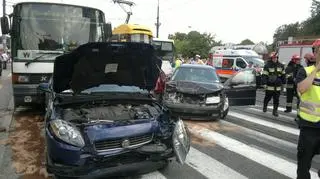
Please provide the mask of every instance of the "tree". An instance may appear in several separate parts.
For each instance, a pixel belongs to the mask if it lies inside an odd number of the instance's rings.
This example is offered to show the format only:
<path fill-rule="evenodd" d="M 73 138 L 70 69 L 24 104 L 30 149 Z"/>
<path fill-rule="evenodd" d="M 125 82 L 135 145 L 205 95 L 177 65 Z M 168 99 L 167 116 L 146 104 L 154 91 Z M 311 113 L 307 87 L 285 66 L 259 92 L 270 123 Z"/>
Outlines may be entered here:
<path fill-rule="evenodd" d="M 279 26 L 276 30 L 273 36 L 273 45 L 272 43 L 273 51 L 276 47 L 276 45 L 278 41 L 283 41 L 288 39 L 288 37 L 292 36 L 292 37 L 301 35 L 302 33 L 302 26 L 299 22 L 295 22 L 297 23 L 286 24 Z"/>
<path fill-rule="evenodd" d="M 172 36 L 172 34 L 169 34 L 168 38 L 177 41 L 175 40 L 180 40 L 181 41 L 186 39 L 187 35 L 186 33 L 175 32 Z"/>
<path fill-rule="evenodd" d="M 273 36 L 273 41 L 272 48 L 274 51 L 276 47 L 276 43 L 281 40 L 287 40 L 290 36 L 294 37 L 301 36 L 319 36 L 320 34 L 320 2 L 317 0 L 312 0 L 311 11 L 310 9 L 311 16 L 307 19 L 301 23 L 298 22 L 294 23 L 281 25 L 281 26 L 277 28 Z"/>
<path fill-rule="evenodd" d="M 316 0 L 312 0 L 311 11 L 311 17 L 317 16 L 320 12 L 320 2 Z"/>
<path fill-rule="evenodd" d="M 306 36 L 313 36 L 320 35 L 320 2 L 315 0 L 312 1 L 311 12 L 311 17 L 307 19 L 307 20 L 302 23 L 303 28 L 302 29 L 302 34 Z"/>
<path fill-rule="evenodd" d="M 241 42 L 239 45 L 252 45 L 256 44 L 249 39 L 246 39 L 242 41 Z"/>
<path fill-rule="evenodd" d="M 192 57 L 198 54 L 203 57 L 207 57 L 209 51 L 213 46 L 217 45 L 221 45 L 221 41 L 215 41 L 214 39 L 215 37 L 216 36 L 210 33 L 205 33 L 201 34 L 201 33 L 196 31 L 192 31 L 187 34 L 178 32 L 177 32 L 168 36 L 169 38 L 174 40 L 175 42 L 175 46 L 176 52 L 177 54 L 181 54 L 186 57 Z"/>

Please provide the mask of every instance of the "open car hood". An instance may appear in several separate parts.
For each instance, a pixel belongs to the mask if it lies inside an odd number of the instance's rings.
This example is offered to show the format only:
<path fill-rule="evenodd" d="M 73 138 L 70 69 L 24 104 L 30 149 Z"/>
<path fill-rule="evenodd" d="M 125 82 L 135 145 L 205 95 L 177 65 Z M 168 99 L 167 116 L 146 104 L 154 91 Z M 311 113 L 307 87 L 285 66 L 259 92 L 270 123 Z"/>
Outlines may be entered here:
<path fill-rule="evenodd" d="M 118 43 L 100 42 L 98 43 L 88 43 L 80 46 L 70 53 L 57 57 L 54 63 L 53 82 L 53 90 L 58 93 L 59 93 L 65 90 L 72 89 L 74 93 L 79 93 L 86 89 L 104 84 L 113 84 L 129 86 L 136 86 L 142 89 L 150 90 L 154 88 L 159 74 L 159 70 L 161 66 L 161 60 L 155 56 L 153 46 L 148 44 L 136 43 Z"/>

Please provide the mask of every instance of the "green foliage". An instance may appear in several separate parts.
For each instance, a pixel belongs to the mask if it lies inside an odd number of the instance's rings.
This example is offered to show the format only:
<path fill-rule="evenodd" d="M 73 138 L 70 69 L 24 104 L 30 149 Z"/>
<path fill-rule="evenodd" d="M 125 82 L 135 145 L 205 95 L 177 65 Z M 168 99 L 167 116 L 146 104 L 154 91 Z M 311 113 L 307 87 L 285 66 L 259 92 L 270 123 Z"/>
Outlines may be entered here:
<path fill-rule="evenodd" d="M 273 38 L 273 42 L 272 47 L 274 51 L 275 49 L 277 41 L 286 40 L 291 36 L 295 37 L 302 36 L 319 36 L 320 34 L 320 2 L 316 0 L 312 0 L 311 11 L 310 9 L 311 16 L 303 22 L 301 23 L 298 22 L 294 23 L 281 25 L 281 26 L 277 28 L 274 34 Z"/>
<path fill-rule="evenodd" d="M 249 39 L 244 39 L 246 40 L 241 41 L 239 45 L 254 45 L 255 43 Z"/>
<path fill-rule="evenodd" d="M 173 39 L 175 44 L 176 54 L 182 54 L 182 56 L 187 57 L 193 57 L 197 54 L 204 58 L 208 56 L 209 51 L 212 47 L 217 45 L 221 45 L 221 41 L 215 41 L 215 36 L 209 33 L 201 33 L 196 31 L 192 31 L 187 34 L 185 33 L 177 32 L 168 36 L 169 39 Z"/>

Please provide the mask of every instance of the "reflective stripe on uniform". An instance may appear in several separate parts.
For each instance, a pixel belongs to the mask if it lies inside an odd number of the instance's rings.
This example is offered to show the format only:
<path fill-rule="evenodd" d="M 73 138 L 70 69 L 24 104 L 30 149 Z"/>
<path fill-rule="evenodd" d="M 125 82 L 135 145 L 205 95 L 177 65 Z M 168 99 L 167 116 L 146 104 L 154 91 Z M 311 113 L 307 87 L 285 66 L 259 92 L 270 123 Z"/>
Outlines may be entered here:
<path fill-rule="evenodd" d="M 272 91 L 280 91 L 281 89 L 281 87 L 267 86 L 267 90 Z"/>
<path fill-rule="evenodd" d="M 286 84 L 286 88 L 290 89 L 294 88 L 294 85 L 292 84 Z"/>
<path fill-rule="evenodd" d="M 293 76 L 293 73 L 288 73 L 290 74 L 286 74 L 286 78 L 288 78 Z"/>
<path fill-rule="evenodd" d="M 300 95 L 300 102 L 298 115 L 304 120 L 308 121 L 309 122 L 316 123 L 320 122 L 320 86 L 317 85 L 313 83 L 309 89 Z M 315 66 L 313 65 L 314 66 L 309 66 L 304 68 L 308 76 L 315 70 Z M 320 72 L 317 72 L 316 74 L 316 78 L 320 78 Z"/>
<path fill-rule="evenodd" d="M 292 107 L 292 103 L 286 103 L 287 108 L 288 107 Z"/>
<path fill-rule="evenodd" d="M 307 113 L 307 114 L 315 116 L 320 117 L 320 112 L 312 111 L 306 108 L 302 107 L 300 107 L 299 111 L 302 112 Z"/>
<path fill-rule="evenodd" d="M 269 72 L 275 72 L 275 69 L 273 68 L 269 68 Z"/>
<path fill-rule="evenodd" d="M 269 72 L 264 70 L 262 74 L 265 75 L 269 75 Z"/>

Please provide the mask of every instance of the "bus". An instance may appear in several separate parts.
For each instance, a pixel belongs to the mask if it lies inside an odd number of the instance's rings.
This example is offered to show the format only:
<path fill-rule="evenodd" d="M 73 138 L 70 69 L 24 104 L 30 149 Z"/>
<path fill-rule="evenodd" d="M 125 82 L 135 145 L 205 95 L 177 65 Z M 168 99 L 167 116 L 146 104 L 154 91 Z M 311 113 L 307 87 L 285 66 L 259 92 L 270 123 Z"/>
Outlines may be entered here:
<path fill-rule="evenodd" d="M 171 62 L 172 64 L 174 61 L 174 41 L 170 39 L 167 39 L 153 38 L 153 42 L 152 43 L 156 51 L 158 57 L 159 56 L 162 60 L 166 60 Z"/>
<path fill-rule="evenodd" d="M 105 15 L 101 10 L 94 8 L 83 6 L 60 3 L 46 2 L 33 2 L 20 2 L 14 5 L 13 13 L 9 15 L 10 21 L 8 17 L 1 17 L 1 24 L 2 34 L 11 34 L 12 80 L 14 107 L 23 106 L 30 106 L 35 104 L 39 104 L 45 106 L 45 94 L 37 89 L 39 83 L 45 83 L 49 81 L 53 72 L 53 63 L 56 57 L 75 48 L 80 45 L 90 42 L 101 42 L 106 41 L 107 35 L 111 33 L 111 24 L 109 27 L 105 22 Z"/>
<path fill-rule="evenodd" d="M 114 42 L 135 42 L 151 44 L 152 42 L 153 34 L 150 28 L 149 27 L 137 24 L 122 24 L 114 29 L 112 32 L 112 36 L 111 41 Z"/>

